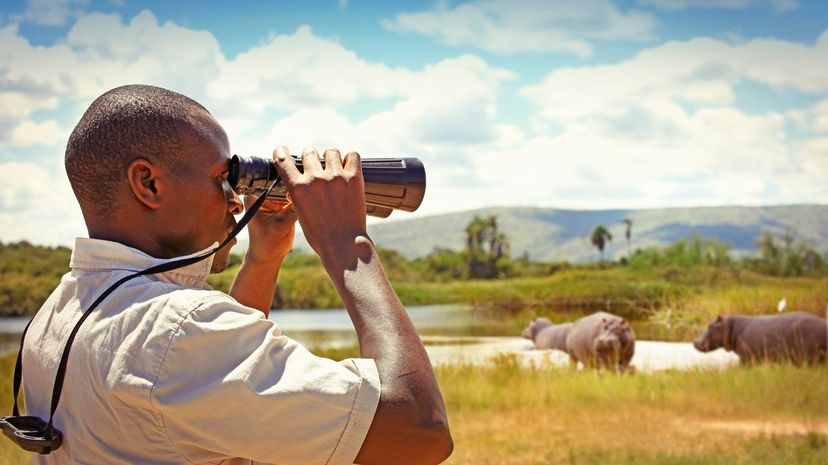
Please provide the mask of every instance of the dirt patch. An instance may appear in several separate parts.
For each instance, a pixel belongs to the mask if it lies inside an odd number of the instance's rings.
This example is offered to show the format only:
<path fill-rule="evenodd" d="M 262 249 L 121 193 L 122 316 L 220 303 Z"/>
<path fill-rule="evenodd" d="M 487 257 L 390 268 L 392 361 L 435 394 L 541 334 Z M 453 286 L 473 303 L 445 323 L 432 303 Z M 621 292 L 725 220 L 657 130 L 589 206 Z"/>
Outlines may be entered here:
<path fill-rule="evenodd" d="M 790 421 L 766 421 L 744 420 L 732 420 L 728 421 L 704 421 L 696 423 L 700 428 L 727 432 L 740 433 L 750 435 L 803 435 L 813 433 L 828 435 L 828 422 Z"/>

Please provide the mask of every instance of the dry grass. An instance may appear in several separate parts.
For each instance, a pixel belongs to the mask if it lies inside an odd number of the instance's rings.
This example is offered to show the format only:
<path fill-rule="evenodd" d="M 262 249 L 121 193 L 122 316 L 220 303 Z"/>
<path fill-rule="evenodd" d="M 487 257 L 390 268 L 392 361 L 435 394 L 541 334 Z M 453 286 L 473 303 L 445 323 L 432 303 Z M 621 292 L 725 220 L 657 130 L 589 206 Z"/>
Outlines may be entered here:
<path fill-rule="evenodd" d="M 596 463 L 639 464 L 824 463 L 828 458 L 828 446 L 823 432 L 828 426 L 828 407 L 823 387 L 828 385 L 828 369 L 821 367 L 799 369 L 787 366 L 770 366 L 747 369 L 660 372 L 652 375 L 613 376 L 540 367 L 536 369 L 522 368 L 507 357 L 495 361 L 492 367 L 441 367 L 436 371 L 446 400 L 456 447 L 449 464 L 501 464 Z M 737 425 L 725 429 L 722 424 Z"/>
<path fill-rule="evenodd" d="M 721 431 L 695 427 L 698 423 L 675 417 L 671 412 L 648 410 L 614 412 L 599 409 L 574 412 L 552 408 L 514 410 L 466 411 L 452 414 L 451 421 L 455 443 L 455 454 L 445 463 L 453 465 L 470 464 L 525 465 L 561 463 L 582 464 L 824 464 L 828 458 L 825 436 L 813 434 L 767 435 L 757 436 L 735 431 Z"/>
<path fill-rule="evenodd" d="M 456 450 L 446 463 L 454 465 L 608 464 L 728 465 L 733 464 L 828 464 L 828 437 L 821 432 L 828 428 L 828 404 L 824 388 L 828 385 L 828 366 L 801 368 L 781 365 L 719 370 L 669 371 L 649 375 L 619 376 L 544 367 L 528 368 L 520 366 L 513 357 L 501 357 L 488 366 L 443 366 L 435 370 L 445 398 Z M 0 359 L 0 412 L 10 411 L 12 356 Z M 29 457 L 6 439 L 0 440 L 0 465 L 28 463 Z"/>

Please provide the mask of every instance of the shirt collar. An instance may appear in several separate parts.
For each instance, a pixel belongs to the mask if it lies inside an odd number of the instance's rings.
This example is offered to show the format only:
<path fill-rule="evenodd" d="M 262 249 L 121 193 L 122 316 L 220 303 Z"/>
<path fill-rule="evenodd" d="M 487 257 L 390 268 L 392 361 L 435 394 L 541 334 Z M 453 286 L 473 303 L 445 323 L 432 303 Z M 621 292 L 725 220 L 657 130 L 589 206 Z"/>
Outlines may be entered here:
<path fill-rule="evenodd" d="M 215 249 L 220 243 L 216 242 L 206 249 L 184 256 L 165 259 L 153 257 L 139 250 L 117 242 L 86 238 L 76 238 L 75 244 L 70 261 L 70 266 L 73 270 L 88 271 L 101 271 L 120 270 L 137 272 L 147 268 L 180 259 L 199 255 Z M 154 275 L 162 281 L 189 287 L 205 287 L 206 279 L 210 272 L 214 255 L 203 260 L 177 269 Z"/>

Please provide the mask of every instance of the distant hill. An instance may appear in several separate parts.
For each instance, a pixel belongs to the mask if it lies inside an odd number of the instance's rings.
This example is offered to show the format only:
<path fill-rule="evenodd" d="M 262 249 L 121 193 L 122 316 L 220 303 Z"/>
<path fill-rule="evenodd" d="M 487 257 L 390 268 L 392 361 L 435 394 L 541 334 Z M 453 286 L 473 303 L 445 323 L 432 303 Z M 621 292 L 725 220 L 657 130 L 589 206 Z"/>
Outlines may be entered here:
<path fill-rule="evenodd" d="M 476 216 L 496 215 L 500 229 L 506 233 L 512 248 L 512 256 L 517 257 L 526 252 L 534 260 L 577 262 L 595 260 L 598 256 L 597 250 L 591 246 L 589 238 L 594 227 L 599 224 L 606 226 L 614 236 L 606 250 L 607 257 L 618 258 L 627 255 L 628 247 L 625 239 L 623 219 L 628 218 L 633 222 L 630 248 L 634 249 L 652 245 L 665 245 L 696 234 L 717 239 L 729 243 L 736 255 L 756 252 L 755 239 L 764 229 L 779 235 L 790 227 L 797 233 L 797 238 L 804 240 L 822 254 L 828 253 L 828 205 L 787 205 L 763 207 L 715 207 L 609 210 L 568 210 L 548 208 L 514 207 L 488 208 L 395 221 L 391 220 L 369 225 L 369 234 L 379 246 L 394 249 L 411 258 L 425 256 L 437 247 L 462 251 L 465 243 L 464 228 Z M 295 241 L 298 248 L 309 248 L 300 234 Z M 405 215 L 395 212 L 399 218 Z"/>

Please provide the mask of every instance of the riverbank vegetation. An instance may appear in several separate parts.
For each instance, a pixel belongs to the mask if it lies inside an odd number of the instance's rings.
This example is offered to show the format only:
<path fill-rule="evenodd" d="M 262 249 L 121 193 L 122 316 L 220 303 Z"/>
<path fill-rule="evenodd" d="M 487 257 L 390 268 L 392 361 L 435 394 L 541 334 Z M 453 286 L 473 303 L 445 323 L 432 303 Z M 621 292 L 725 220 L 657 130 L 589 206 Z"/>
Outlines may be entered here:
<path fill-rule="evenodd" d="M 828 462 L 828 409 L 823 388 L 828 384 L 828 371 L 823 367 L 799 368 L 781 365 L 713 370 L 667 371 L 629 376 L 618 376 L 540 366 L 524 367 L 513 356 L 494 358 L 489 366 L 440 366 L 435 369 L 444 396 L 456 449 L 446 464 L 505 464 L 526 465 L 556 463 L 585 464 L 615 463 L 620 464 L 820 464 Z M 0 412 L 11 411 L 11 375 L 14 359 L 12 353 L 0 359 Z M 4 438 L 0 442 L 0 465 L 27 463 L 28 455 Z M 336 354 L 318 353 L 337 358 L 350 355 L 340 351 Z"/>
<path fill-rule="evenodd" d="M 491 320 L 487 334 L 517 334 L 529 318 L 542 315 L 557 321 L 569 320 L 599 310 L 606 310 L 633 320 L 642 338 L 688 340 L 718 314 L 765 314 L 777 312 L 779 301 L 784 298 L 788 308 L 824 315 L 828 292 L 828 271 L 818 254 L 790 237 L 780 239 L 765 234 L 758 239 L 760 254 L 736 260 L 729 255 L 727 245 L 714 240 L 695 237 L 661 248 L 651 247 L 637 250 L 629 257 L 615 262 L 580 264 L 533 262 L 525 256 L 515 259 L 509 257 L 503 244 L 497 245 L 494 252 L 477 250 L 471 267 L 467 251 L 436 250 L 424 258 L 407 259 L 395 251 L 380 248 L 380 257 L 404 305 L 469 304 L 480 318 Z M 24 243 L 0 244 L 0 316 L 33 315 L 68 269 L 69 249 L 40 247 Z M 285 262 L 274 300 L 274 308 L 331 308 L 343 305 L 316 256 L 310 253 L 292 252 Z M 228 290 L 242 257 L 233 255 L 229 270 L 209 277 L 208 283 L 220 290 Z M 472 268 L 487 276 L 496 268 L 499 277 L 471 278 Z"/>

